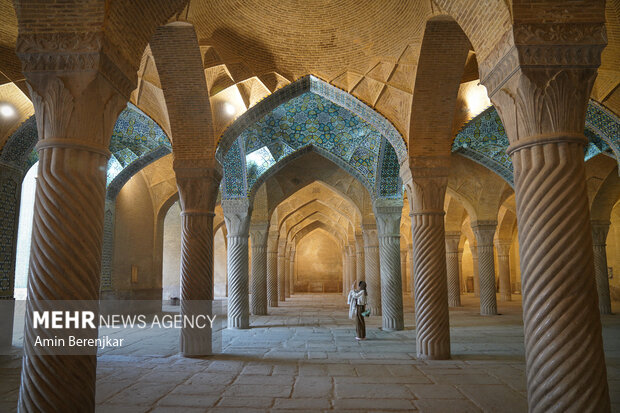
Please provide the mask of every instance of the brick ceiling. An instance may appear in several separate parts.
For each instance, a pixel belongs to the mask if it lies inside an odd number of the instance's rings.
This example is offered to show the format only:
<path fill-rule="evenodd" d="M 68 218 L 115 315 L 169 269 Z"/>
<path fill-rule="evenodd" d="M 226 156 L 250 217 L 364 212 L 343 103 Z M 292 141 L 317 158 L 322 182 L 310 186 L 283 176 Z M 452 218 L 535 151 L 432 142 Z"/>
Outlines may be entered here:
<path fill-rule="evenodd" d="M 409 116 L 420 45 L 426 20 L 440 11 L 432 1 L 398 1 L 362 2 L 355 0 L 289 0 L 249 0 L 241 2 L 234 0 L 205 1 L 191 0 L 188 8 L 177 17 L 195 24 L 204 61 L 205 74 L 214 109 L 219 101 L 230 100 L 233 94 L 239 99 L 243 111 L 277 89 L 307 74 L 313 74 L 354 95 L 388 118 L 405 137 L 408 133 Z M 603 54 L 602 64 L 591 96 L 618 114 L 620 108 L 620 0 L 608 0 L 606 8 L 607 28 L 609 43 Z M 17 22 L 11 0 L 0 0 L 0 84 L 12 83 L 27 93 L 14 51 L 17 34 Z M 168 131 L 168 119 L 155 65 L 146 65 L 150 52 L 148 48 L 143 56 L 139 75 L 144 80 L 131 100 Z M 478 76 L 475 55 L 471 52 L 462 81 L 472 81 Z M 232 119 L 213 116 L 217 136 L 231 123 Z M 460 119 L 454 123 L 462 126 L 465 119 Z M 0 148 L 6 138 L 0 135 Z M 457 107 L 457 117 L 462 115 Z"/>

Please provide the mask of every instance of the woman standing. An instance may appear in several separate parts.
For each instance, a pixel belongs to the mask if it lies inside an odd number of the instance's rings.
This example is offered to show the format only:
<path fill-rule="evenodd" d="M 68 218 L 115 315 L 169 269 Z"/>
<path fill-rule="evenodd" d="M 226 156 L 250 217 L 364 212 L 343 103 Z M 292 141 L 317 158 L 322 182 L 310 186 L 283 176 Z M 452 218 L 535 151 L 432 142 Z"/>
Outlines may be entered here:
<path fill-rule="evenodd" d="M 359 289 L 357 289 L 354 281 L 348 296 L 347 302 L 350 306 L 349 314 L 349 318 L 353 318 L 355 315 L 356 321 L 356 340 L 366 340 L 365 322 L 363 314 L 365 311 L 365 306 L 367 302 L 367 297 L 366 284 L 364 281 L 359 281 Z"/>

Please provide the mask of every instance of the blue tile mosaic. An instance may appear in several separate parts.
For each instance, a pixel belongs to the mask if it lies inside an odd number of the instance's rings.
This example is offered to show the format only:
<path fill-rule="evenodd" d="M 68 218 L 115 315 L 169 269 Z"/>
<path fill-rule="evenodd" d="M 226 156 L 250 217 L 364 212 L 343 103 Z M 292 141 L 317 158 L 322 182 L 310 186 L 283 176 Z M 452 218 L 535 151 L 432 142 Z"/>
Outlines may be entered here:
<path fill-rule="evenodd" d="M 224 156 L 223 169 L 226 183 L 224 197 L 229 198 L 243 197 L 251 193 L 254 185 L 266 171 L 288 156 L 310 146 L 321 150 L 340 161 L 356 176 L 361 176 L 364 183 L 374 196 L 377 172 L 383 165 L 379 153 L 382 144 L 392 149 L 386 159 L 399 165 L 396 152 L 390 143 L 370 123 L 348 110 L 313 92 L 305 92 L 276 107 L 261 119 L 247 127 L 239 136 L 236 142 Z M 384 178 L 377 187 L 377 192 L 398 196 L 402 193 L 398 185 L 399 168 L 391 165 L 384 173 Z M 242 185 L 244 173 L 246 186 Z M 384 183 L 388 186 L 384 189 L 380 188 Z M 245 155 L 245 162 L 240 161 Z"/>
<path fill-rule="evenodd" d="M 513 167 L 511 159 L 506 153 L 509 143 L 507 136 L 498 114 L 494 107 L 490 107 L 465 125 L 454 139 L 452 151 L 463 155 L 479 163 L 495 172 L 506 180 L 510 185 L 514 185 Z M 584 152 L 584 159 L 587 160 L 601 153 L 620 159 L 620 120 L 611 112 L 591 99 L 586 114 L 585 135 L 590 141 Z"/>
<path fill-rule="evenodd" d="M 160 148 L 167 148 L 169 153 L 171 149 L 170 141 L 165 133 L 156 122 L 155 122 L 134 105 L 128 104 L 127 108 L 121 112 L 115 124 L 112 135 L 109 148 L 112 154 L 108 165 L 107 182 L 108 186 L 121 171 L 147 154 Z"/>
<path fill-rule="evenodd" d="M 129 103 L 126 109 L 121 112 L 115 124 L 111 138 L 109 148 L 111 154 L 107 170 L 107 186 L 111 185 L 115 179 L 127 168 L 136 163 L 145 166 L 141 159 L 155 151 L 162 156 L 171 152 L 171 144 L 165 132 L 149 117 L 133 104 Z M 24 161 L 26 170 L 38 161 L 38 152 L 33 149 L 36 139 L 29 147 L 30 152 Z M 129 177 L 123 178 L 121 182 L 115 185 L 122 186 Z M 28 145 L 30 140 L 24 140 Z M 34 128 L 36 134 L 36 124 Z"/>

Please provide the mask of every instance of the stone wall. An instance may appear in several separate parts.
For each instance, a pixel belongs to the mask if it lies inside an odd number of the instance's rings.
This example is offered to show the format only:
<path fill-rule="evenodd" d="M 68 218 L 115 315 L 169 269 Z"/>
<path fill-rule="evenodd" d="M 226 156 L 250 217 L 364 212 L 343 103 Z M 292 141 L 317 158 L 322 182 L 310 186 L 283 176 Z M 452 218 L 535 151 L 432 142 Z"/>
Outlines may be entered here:
<path fill-rule="evenodd" d="M 338 292 L 342 282 L 342 250 L 333 237 L 322 229 L 317 229 L 309 234 L 300 241 L 296 248 L 296 257 L 295 292 Z"/>
<path fill-rule="evenodd" d="M 113 281 L 114 295 L 119 298 L 146 299 L 161 300 L 161 278 L 155 275 L 153 263 L 154 259 L 154 224 L 155 220 L 151 197 L 143 176 L 140 172 L 127 182 L 118 195 L 116 205 L 115 240 L 114 248 Z M 137 266 L 137 280 L 132 280 L 132 266 Z"/>
<path fill-rule="evenodd" d="M 611 225 L 608 233 L 606 250 L 608 266 L 612 269 L 609 276 L 613 277 L 609 280 L 610 286 L 610 293 L 612 301 L 620 301 L 620 208 L 618 204 L 616 204 L 613 209 L 611 215 Z"/>
<path fill-rule="evenodd" d="M 170 208 L 167 213 L 164 222 L 163 258 L 162 265 L 162 298 L 166 300 L 172 297 L 180 297 L 180 267 L 181 245 L 181 210 L 178 202 L 175 202 Z"/>
<path fill-rule="evenodd" d="M 215 235 L 214 242 L 214 293 L 215 297 L 223 297 L 227 296 L 227 252 L 224 233 L 223 229 L 219 229 Z"/>

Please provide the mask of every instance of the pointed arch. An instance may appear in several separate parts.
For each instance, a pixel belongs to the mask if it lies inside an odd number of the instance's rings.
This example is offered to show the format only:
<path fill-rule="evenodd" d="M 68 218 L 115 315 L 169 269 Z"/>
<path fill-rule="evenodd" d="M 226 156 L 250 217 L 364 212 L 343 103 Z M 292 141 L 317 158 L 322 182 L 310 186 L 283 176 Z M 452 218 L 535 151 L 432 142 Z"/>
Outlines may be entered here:
<path fill-rule="evenodd" d="M 225 131 L 218 145 L 216 157 L 223 167 L 224 177 L 223 193 L 225 198 L 236 198 L 251 197 L 256 188 L 265 180 L 265 173 L 286 158 L 300 156 L 310 147 L 346 170 L 362 182 L 373 198 L 380 197 L 402 198 L 402 186 L 400 178 L 400 166 L 407 160 L 407 148 L 402 137 L 390 122 L 371 108 L 349 94 L 312 76 L 307 76 L 277 91 L 244 113 Z"/>

